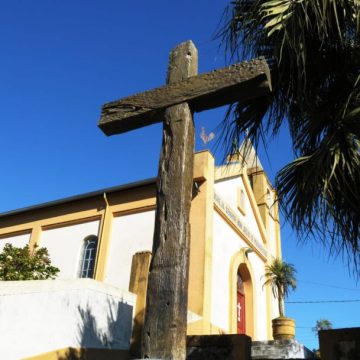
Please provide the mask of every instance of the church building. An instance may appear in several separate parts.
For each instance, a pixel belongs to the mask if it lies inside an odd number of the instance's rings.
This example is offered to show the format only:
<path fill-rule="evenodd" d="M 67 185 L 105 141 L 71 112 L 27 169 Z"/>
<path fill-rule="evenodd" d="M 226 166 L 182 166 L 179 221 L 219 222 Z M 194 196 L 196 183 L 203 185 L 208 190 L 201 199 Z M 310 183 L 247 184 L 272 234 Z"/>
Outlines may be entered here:
<path fill-rule="evenodd" d="M 194 189 L 190 215 L 191 231 L 188 312 L 188 334 L 227 334 L 242 333 L 251 336 L 253 340 L 272 340 L 271 320 L 278 316 L 277 304 L 269 287 L 263 285 L 266 266 L 275 258 L 281 258 L 281 247 L 279 217 L 274 191 L 253 148 L 244 160 L 240 157 L 223 166 L 215 166 L 214 156 L 207 150 L 196 153 L 194 161 Z M 7 242 L 22 248 L 27 243 L 32 249 L 37 246 L 47 248 L 53 265 L 60 269 L 58 279 L 69 280 L 83 277 L 92 279 L 138 294 L 134 318 L 144 311 L 144 278 L 136 274 L 140 271 L 147 271 L 151 255 L 154 226 L 155 210 L 156 178 L 140 181 L 0 214 L 0 252 Z"/>

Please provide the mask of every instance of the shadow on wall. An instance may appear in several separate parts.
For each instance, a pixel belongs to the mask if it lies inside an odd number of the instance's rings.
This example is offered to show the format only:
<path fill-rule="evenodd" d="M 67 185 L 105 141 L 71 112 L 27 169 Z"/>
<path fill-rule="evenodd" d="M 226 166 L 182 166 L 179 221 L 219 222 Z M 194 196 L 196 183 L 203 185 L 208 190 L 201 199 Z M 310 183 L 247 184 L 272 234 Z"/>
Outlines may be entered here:
<path fill-rule="evenodd" d="M 100 322 L 96 318 L 88 304 L 86 309 L 78 307 L 79 316 L 78 333 L 77 338 L 78 348 L 70 348 L 63 352 L 57 354 L 57 360 L 85 360 L 106 358 L 110 360 L 115 358 L 119 360 L 128 359 L 128 352 L 131 336 L 133 307 L 123 302 L 108 301 L 108 302 L 101 311 L 108 313 L 106 321 Z"/>

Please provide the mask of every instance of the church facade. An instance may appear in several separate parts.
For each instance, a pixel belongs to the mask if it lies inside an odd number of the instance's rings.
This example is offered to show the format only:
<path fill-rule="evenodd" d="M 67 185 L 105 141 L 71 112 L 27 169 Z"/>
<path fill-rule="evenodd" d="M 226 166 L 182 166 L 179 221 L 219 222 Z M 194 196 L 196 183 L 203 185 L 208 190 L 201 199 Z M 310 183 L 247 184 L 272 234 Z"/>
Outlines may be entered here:
<path fill-rule="evenodd" d="M 253 149 L 245 162 L 233 161 L 228 166 L 216 167 L 211 152 L 203 151 L 195 154 L 194 175 L 194 190 L 190 216 L 191 236 L 188 300 L 188 334 L 215 334 L 244 333 L 256 340 L 268 340 L 272 339 L 271 320 L 278 315 L 276 302 L 269 287 L 263 286 L 265 267 L 276 257 L 281 258 L 281 247 L 279 217 L 274 191 Z M 151 255 L 155 213 L 156 179 L 151 179 L 5 213 L 0 215 L 0 252 L 6 243 L 11 243 L 15 246 L 47 247 L 53 264 L 60 269 L 58 279 L 71 279 L 86 277 L 137 293 L 138 301 L 145 296 L 137 292 L 136 262 L 144 264 Z M 135 312 L 143 311 L 139 302 Z"/>

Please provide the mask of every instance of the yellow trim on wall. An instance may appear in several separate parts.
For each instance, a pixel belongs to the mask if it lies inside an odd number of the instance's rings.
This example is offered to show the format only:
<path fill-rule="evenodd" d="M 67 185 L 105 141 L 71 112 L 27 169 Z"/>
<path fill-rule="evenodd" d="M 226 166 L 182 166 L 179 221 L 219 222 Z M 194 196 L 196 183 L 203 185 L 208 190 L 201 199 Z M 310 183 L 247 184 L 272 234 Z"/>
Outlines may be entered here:
<path fill-rule="evenodd" d="M 95 274 L 94 278 L 99 281 L 104 281 L 105 279 L 106 267 L 108 255 L 110 244 L 110 238 L 112 222 L 113 217 L 110 210 L 109 205 L 106 194 L 105 192 L 103 195 L 105 206 L 102 216 L 99 228 L 98 245 L 96 260 Z"/>
<path fill-rule="evenodd" d="M 234 177 L 238 177 L 242 170 L 242 165 L 239 163 L 232 163 L 224 165 L 221 166 L 217 166 L 215 170 L 215 181 L 229 179 Z"/>
<path fill-rule="evenodd" d="M 35 229 L 41 227 L 42 231 L 102 219 L 104 212 L 104 197 L 99 195 L 94 198 L 87 198 L 74 201 L 75 202 L 64 203 L 46 208 L 37 209 L 27 212 L 10 215 L 0 219 L 0 239 L 23 234 L 30 233 Z M 155 193 L 154 184 L 131 191 L 127 190 L 116 193 L 107 194 L 107 196 L 111 213 L 118 213 L 126 211 L 142 211 L 151 207 L 155 208 Z"/>
<path fill-rule="evenodd" d="M 280 259 L 282 258 L 281 238 L 280 230 L 279 207 L 277 201 L 274 205 L 275 207 L 274 211 L 275 217 L 275 232 L 276 250 L 276 257 Z"/>
<path fill-rule="evenodd" d="M 40 225 L 38 225 L 33 228 L 30 236 L 29 247 L 30 251 L 34 251 L 37 246 L 39 246 L 40 239 L 42 231 L 42 229 Z"/>
<path fill-rule="evenodd" d="M 214 159 L 210 152 L 205 151 L 196 154 L 194 161 L 194 173 L 196 173 L 198 178 L 205 179 L 200 185 L 198 194 L 192 200 L 190 213 L 191 235 L 190 248 L 189 273 L 188 306 L 189 310 L 202 317 L 202 321 L 194 325 L 189 328 L 189 334 L 211 334 L 214 329 L 211 325 L 211 288 L 212 260 L 213 216 L 214 186 Z"/>
<path fill-rule="evenodd" d="M 101 218 L 101 212 L 98 211 L 96 206 L 95 209 L 85 211 L 75 212 L 71 212 L 71 208 L 68 214 L 51 217 L 46 211 L 42 211 L 36 216 L 36 220 L 31 221 L 30 217 L 23 214 L 14 215 L 11 219 L 7 219 L 0 230 L 0 236 L 3 237 L 11 236 L 14 234 L 22 232 L 31 232 L 35 228 L 39 226 L 45 231 L 50 229 L 87 222 L 99 219 Z"/>
<path fill-rule="evenodd" d="M 29 229 L 26 229 L 18 231 L 14 231 L 10 233 L 4 232 L 6 233 L 0 234 L 0 241 L 9 237 L 12 237 L 24 235 L 30 235 L 31 237 L 32 228 L 27 228 Z"/>
<path fill-rule="evenodd" d="M 264 243 L 268 243 L 268 238 L 266 230 L 260 214 L 258 206 L 251 187 L 247 173 L 247 169 L 244 167 L 242 172 L 241 175 L 245 189 L 249 199 L 251 207 L 253 211 L 255 218 L 257 224 L 263 241 Z"/>
<path fill-rule="evenodd" d="M 139 207 L 121 211 L 112 212 L 114 218 L 128 215 L 137 214 L 144 212 L 152 211 L 156 209 L 156 205 L 149 205 L 147 206 Z"/>
<path fill-rule="evenodd" d="M 140 357 L 142 331 L 144 323 L 145 315 L 146 301 L 148 282 L 149 270 L 152 254 L 150 251 L 141 251 L 143 252 L 138 252 L 133 255 L 132 260 L 130 278 L 129 287 L 129 291 L 137 295 L 133 323 L 132 336 L 130 346 L 130 352 L 132 356 L 136 358 Z"/>
<path fill-rule="evenodd" d="M 198 321 L 191 323 L 187 325 L 187 335 L 199 335 L 203 334 L 204 330 L 204 329 L 208 329 L 208 333 L 204 334 L 205 335 L 211 334 L 212 335 L 218 335 L 225 334 L 228 332 L 227 331 L 202 319 L 198 320 Z"/>
<path fill-rule="evenodd" d="M 55 229 L 59 229 L 59 228 L 71 226 L 79 224 L 83 224 L 89 222 L 102 220 L 100 215 L 95 215 L 97 216 L 93 216 L 84 218 L 75 219 L 67 221 L 60 222 L 42 226 L 42 230 L 45 231 Z"/>

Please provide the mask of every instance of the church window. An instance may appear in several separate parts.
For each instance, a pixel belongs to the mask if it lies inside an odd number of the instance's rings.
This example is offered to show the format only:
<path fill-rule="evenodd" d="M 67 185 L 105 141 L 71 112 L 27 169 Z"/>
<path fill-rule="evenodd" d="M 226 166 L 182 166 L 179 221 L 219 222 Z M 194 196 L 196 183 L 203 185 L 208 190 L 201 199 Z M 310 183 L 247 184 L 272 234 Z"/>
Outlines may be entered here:
<path fill-rule="evenodd" d="M 80 277 L 83 278 L 93 278 L 94 273 L 97 248 L 98 239 L 96 235 L 92 235 L 85 238 L 84 241 L 83 251 L 82 255 L 80 271 Z"/>
<path fill-rule="evenodd" d="M 245 193 L 243 189 L 239 189 L 238 191 L 238 195 L 237 204 L 238 208 L 243 215 L 245 215 L 246 206 L 245 205 L 245 201 L 246 201 L 245 197 Z"/>

